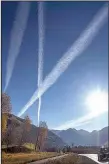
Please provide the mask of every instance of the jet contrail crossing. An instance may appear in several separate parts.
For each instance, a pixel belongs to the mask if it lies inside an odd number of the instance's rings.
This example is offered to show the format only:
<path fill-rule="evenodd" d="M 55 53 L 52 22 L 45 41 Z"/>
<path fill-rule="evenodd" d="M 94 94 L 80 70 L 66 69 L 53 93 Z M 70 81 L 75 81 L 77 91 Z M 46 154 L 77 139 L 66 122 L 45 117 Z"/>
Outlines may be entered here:
<path fill-rule="evenodd" d="M 40 97 L 53 85 L 64 72 L 72 62 L 77 57 L 82 54 L 91 43 L 104 24 L 108 17 L 108 4 L 106 4 L 97 14 L 93 19 L 85 30 L 84 30 L 80 36 L 68 50 L 58 62 L 51 72 L 49 74 L 45 79 L 38 89 L 35 92 L 31 98 L 28 102 L 21 110 L 18 115 L 19 116 L 23 115 L 28 108 Z"/>

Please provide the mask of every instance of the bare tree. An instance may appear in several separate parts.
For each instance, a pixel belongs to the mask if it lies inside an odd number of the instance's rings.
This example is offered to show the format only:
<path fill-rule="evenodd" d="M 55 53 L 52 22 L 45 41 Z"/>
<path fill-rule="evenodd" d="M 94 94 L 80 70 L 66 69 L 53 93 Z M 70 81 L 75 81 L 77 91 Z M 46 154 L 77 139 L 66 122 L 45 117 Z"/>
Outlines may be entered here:
<path fill-rule="evenodd" d="M 23 125 L 21 137 L 20 141 L 19 146 L 21 146 L 23 142 L 24 141 L 26 136 L 25 137 L 26 132 L 29 132 L 31 127 L 31 121 L 29 117 L 30 116 L 25 116 Z"/>
<path fill-rule="evenodd" d="M 11 113 L 12 108 L 10 98 L 6 93 L 2 93 L 1 100 L 1 105 L 2 119 L 2 144 L 5 144 L 3 143 L 7 144 L 9 141 L 9 137 L 8 136 L 9 130 L 7 125 L 8 123 L 7 122 L 9 118 L 9 114 Z"/>
<path fill-rule="evenodd" d="M 25 118 L 24 124 L 25 129 L 26 127 L 26 131 L 30 131 L 31 125 L 31 121 L 28 115 L 26 116 L 25 116 L 24 120 Z"/>
<path fill-rule="evenodd" d="M 7 126 L 8 114 L 11 113 L 12 106 L 11 105 L 10 98 L 6 93 L 2 93 L 1 101 L 1 105 L 2 119 L 2 132 L 4 133 L 6 130 Z"/>
<path fill-rule="evenodd" d="M 12 109 L 10 98 L 6 93 L 2 93 L 1 102 L 1 109 L 2 113 L 11 113 L 11 109 Z"/>
<path fill-rule="evenodd" d="M 10 122 L 7 127 L 6 136 L 6 144 L 8 149 L 8 146 L 12 144 L 13 143 L 13 139 L 14 135 L 13 137 L 13 132 L 16 127 L 15 121 L 13 120 L 8 119 L 8 122 Z"/>
<path fill-rule="evenodd" d="M 45 141 L 47 137 L 48 128 L 46 122 L 41 121 L 38 128 L 37 133 L 36 139 L 35 150 L 38 149 L 40 151 L 42 149 L 43 149 Z"/>

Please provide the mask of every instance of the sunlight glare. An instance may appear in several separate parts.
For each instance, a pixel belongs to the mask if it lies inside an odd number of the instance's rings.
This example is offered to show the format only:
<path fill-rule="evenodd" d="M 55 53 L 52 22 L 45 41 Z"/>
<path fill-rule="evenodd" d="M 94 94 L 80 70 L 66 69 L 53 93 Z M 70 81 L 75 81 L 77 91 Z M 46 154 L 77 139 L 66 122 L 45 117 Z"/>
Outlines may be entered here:
<path fill-rule="evenodd" d="M 99 89 L 90 93 L 89 94 L 86 99 L 86 104 L 88 108 L 91 112 L 98 112 L 99 111 L 101 113 L 105 113 L 103 112 L 108 111 L 108 93 L 104 91 L 102 91 Z"/>

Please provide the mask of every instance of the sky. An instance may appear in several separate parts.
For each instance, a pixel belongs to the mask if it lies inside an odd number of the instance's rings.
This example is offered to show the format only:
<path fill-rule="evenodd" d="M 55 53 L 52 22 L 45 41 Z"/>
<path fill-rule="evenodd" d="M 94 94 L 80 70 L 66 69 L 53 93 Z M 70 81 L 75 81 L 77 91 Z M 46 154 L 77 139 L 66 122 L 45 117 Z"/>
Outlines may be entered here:
<path fill-rule="evenodd" d="M 75 120 L 87 114 L 88 110 L 84 104 L 87 94 L 94 90 L 99 86 L 102 90 L 108 91 L 108 20 L 102 28 L 91 44 L 82 54 L 82 55 L 76 58 L 69 67 L 53 86 L 42 96 L 42 103 L 40 116 L 40 120 L 46 121 L 50 129 L 57 127 L 71 120 Z M 79 36 L 89 23 L 97 12 L 104 4 L 104 2 L 45 2 L 44 13 L 44 29 L 45 33 L 44 44 L 44 66 L 43 74 L 45 78 L 65 52 Z M 13 114 L 17 115 L 21 108 L 26 104 L 33 94 L 37 88 L 38 66 L 38 6 L 37 2 L 31 2 L 30 11 L 24 35 L 17 60 L 16 61 L 13 73 L 8 87 L 6 91 L 9 96 L 11 97 L 12 109 Z M 6 69 L 6 64 L 8 56 L 11 31 L 15 17 L 15 15 L 19 2 L 2 2 L 2 16 L 1 14 L 2 22 L 2 34 L 1 32 L 2 38 L 2 93 L 5 87 Z M 81 125 L 75 128 L 78 129 L 84 129 L 90 131 L 96 129 L 98 130 L 108 125 L 107 113 L 105 113 L 85 124 Z M 25 112 L 31 117 L 32 123 L 37 125 L 37 117 L 38 103 L 37 101 Z"/>

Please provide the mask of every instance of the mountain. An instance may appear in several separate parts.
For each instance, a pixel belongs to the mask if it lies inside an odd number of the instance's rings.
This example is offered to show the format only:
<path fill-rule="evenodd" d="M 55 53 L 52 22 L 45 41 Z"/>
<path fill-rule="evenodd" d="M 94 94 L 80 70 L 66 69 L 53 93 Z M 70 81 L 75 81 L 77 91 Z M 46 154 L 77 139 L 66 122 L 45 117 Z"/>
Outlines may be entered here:
<path fill-rule="evenodd" d="M 19 138 L 20 138 L 23 126 L 24 120 L 24 119 L 18 117 L 12 114 L 9 114 L 7 125 L 7 126 L 11 128 L 12 126 L 13 125 L 14 125 L 12 133 L 13 138 L 11 138 L 11 143 L 13 144 L 17 144 L 19 142 Z M 56 147 L 60 147 L 60 148 L 64 146 L 65 145 L 67 144 L 58 136 L 52 132 L 53 131 L 48 130 L 48 134 L 47 139 L 45 143 L 45 147 L 47 148 Z M 30 130 L 29 132 L 25 132 L 25 136 L 24 134 L 25 137 L 23 142 L 26 143 L 26 142 L 35 144 L 36 140 L 36 136 L 38 129 L 38 127 L 34 126 L 36 125 L 31 124 Z"/>
<path fill-rule="evenodd" d="M 104 145 L 108 140 L 108 129 L 109 127 L 106 127 L 100 130 L 99 131 L 95 130 L 91 132 L 89 132 L 85 130 L 81 129 L 82 130 L 70 129 L 72 128 L 65 130 L 52 130 L 52 132 L 62 138 L 63 141 L 70 145 L 73 143 L 78 146 L 78 145 L 82 145 L 82 146 L 86 145 L 99 146 Z"/>
<path fill-rule="evenodd" d="M 84 136 L 87 135 L 89 135 L 91 133 L 85 130 L 81 129 L 77 131 L 79 132 L 79 133 Z"/>
<path fill-rule="evenodd" d="M 108 140 L 108 129 L 109 127 L 106 127 L 100 130 L 99 131 L 95 130 L 91 132 L 89 132 L 85 130 L 81 129 L 81 130 L 72 129 L 72 128 L 65 130 L 48 130 L 48 135 L 47 139 L 45 143 L 45 147 L 47 148 L 58 147 L 60 148 L 65 146 L 66 144 L 71 145 L 73 142 L 73 144 L 78 146 L 79 145 L 87 145 L 100 146 L 106 144 Z M 19 142 L 19 138 L 20 138 L 23 127 L 24 119 L 18 117 L 12 114 L 9 114 L 8 123 L 6 124 L 11 127 L 14 123 L 13 134 L 13 138 L 11 138 L 12 142 L 12 144 L 16 144 Z M 27 142 L 35 144 L 36 140 L 36 136 L 38 129 L 39 128 L 32 124 L 31 123 L 31 127 L 29 132 L 25 132 L 24 144 L 25 143 Z"/>

